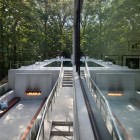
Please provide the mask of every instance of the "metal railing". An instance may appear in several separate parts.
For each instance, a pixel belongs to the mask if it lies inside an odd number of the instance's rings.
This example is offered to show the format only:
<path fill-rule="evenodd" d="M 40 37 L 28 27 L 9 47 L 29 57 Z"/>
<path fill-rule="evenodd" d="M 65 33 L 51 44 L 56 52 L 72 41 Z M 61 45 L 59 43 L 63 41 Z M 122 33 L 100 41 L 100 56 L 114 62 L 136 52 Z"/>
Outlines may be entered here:
<path fill-rule="evenodd" d="M 32 67 L 33 67 L 33 64 L 35 64 L 35 61 L 19 61 L 13 62 L 15 61 L 10 61 L 9 67 L 11 67 L 8 69 L 16 69 L 27 66 L 32 65 Z M 32 68 L 32 69 L 33 69 L 33 68 Z"/>
<path fill-rule="evenodd" d="M 113 115 L 109 104 L 105 97 L 104 97 L 102 93 L 94 81 L 91 79 L 87 63 L 85 65 L 85 75 L 87 84 L 92 94 L 93 98 L 95 101 L 99 110 L 100 110 L 102 116 L 107 128 L 108 128 L 108 130 L 112 136 L 112 139 L 115 140 L 127 140 L 126 135 L 121 130 L 120 126 L 116 121 Z"/>
<path fill-rule="evenodd" d="M 43 140 L 44 138 L 44 122 L 46 118 L 47 112 L 48 114 L 49 108 L 52 112 L 53 104 L 55 101 L 55 99 L 57 95 L 59 89 L 61 85 L 62 74 L 63 70 L 63 63 L 61 63 L 61 68 L 58 79 L 55 84 L 51 92 L 43 106 L 33 125 L 27 135 L 25 139 L 26 140 Z"/>
<path fill-rule="evenodd" d="M 50 59 L 48 62 L 47 60 L 41 61 L 34 61 L 36 60 L 30 61 L 15 61 L 17 62 L 13 61 L 10 61 L 9 64 L 9 69 L 20 69 L 18 68 L 23 69 L 38 69 L 36 68 L 40 69 L 42 66 L 47 65 L 55 61 L 57 61 L 57 59 Z"/>
<path fill-rule="evenodd" d="M 0 86 L 0 96 L 4 95 L 5 94 L 10 91 L 12 90 L 10 89 L 8 83 L 6 83 L 1 85 Z"/>
<path fill-rule="evenodd" d="M 41 121 L 38 132 L 36 139 L 37 140 L 43 140 L 44 138 L 44 121 L 46 117 L 47 112 L 48 113 L 50 107 L 51 111 L 52 111 L 53 105 L 53 100 L 55 103 L 55 96 L 57 96 L 57 93 L 61 85 L 62 79 L 63 65 L 63 63 L 61 63 L 61 68 L 58 79 L 53 89 L 46 102 L 44 106 L 44 109 Z"/>

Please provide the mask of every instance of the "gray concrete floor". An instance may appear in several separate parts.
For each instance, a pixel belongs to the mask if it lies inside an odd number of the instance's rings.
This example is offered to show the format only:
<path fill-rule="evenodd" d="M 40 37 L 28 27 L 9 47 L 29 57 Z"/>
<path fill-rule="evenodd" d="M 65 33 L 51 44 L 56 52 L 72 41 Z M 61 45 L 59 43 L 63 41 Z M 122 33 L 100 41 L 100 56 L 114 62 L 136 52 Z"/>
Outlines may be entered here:
<path fill-rule="evenodd" d="M 35 114 L 39 107 L 42 102 L 42 100 L 21 100 L 3 116 L 0 119 L 0 140 L 19 140 L 22 135 L 24 132 L 26 128 Z"/>
<path fill-rule="evenodd" d="M 54 105 L 54 112 L 53 121 L 73 121 L 73 87 L 65 87 L 61 88 L 59 93 L 57 97 L 56 103 Z"/>
<path fill-rule="evenodd" d="M 109 101 L 112 111 L 113 111 L 119 120 L 126 130 L 130 137 L 134 140 L 140 140 L 140 110 L 129 101 L 127 100 L 126 102 L 125 100 L 119 101 L 111 100 L 113 101 Z"/>
<path fill-rule="evenodd" d="M 56 121 L 69 122 L 73 122 L 73 87 L 61 87 L 59 91 L 56 98 L 55 103 L 53 103 L 52 111 L 49 110 L 49 116 L 52 116 L 50 117 L 52 118 L 49 117 L 49 121 L 46 121 L 45 124 L 45 133 L 46 131 L 45 135 L 46 135 L 45 138 L 48 139 L 48 137 L 49 133 L 47 131 L 50 131 L 51 127 L 51 124 L 49 128 L 48 125 L 49 127 L 49 122 L 52 121 Z M 51 136 L 50 140 L 72 140 L 73 138 L 74 137 L 64 136 L 66 137 L 58 136 Z M 51 130 L 60 131 L 68 131 L 68 127 L 64 126 L 56 126 Z M 71 127 L 70 131 L 73 131 L 73 127 Z"/>
<path fill-rule="evenodd" d="M 56 121 L 69 122 L 73 122 L 73 87 L 65 87 L 61 88 L 56 101 L 54 108 L 53 118 L 52 121 Z M 64 136 L 66 137 L 58 136 L 55 136 L 51 137 L 51 140 L 71 140 L 74 138 L 70 137 Z M 60 128 L 59 126 L 57 130 L 57 127 L 53 128 L 53 130 L 54 128 L 56 132 L 58 130 L 63 131 L 68 131 L 68 128 L 65 126 L 61 126 Z M 73 131 L 73 128 L 71 128 L 71 131 Z"/>

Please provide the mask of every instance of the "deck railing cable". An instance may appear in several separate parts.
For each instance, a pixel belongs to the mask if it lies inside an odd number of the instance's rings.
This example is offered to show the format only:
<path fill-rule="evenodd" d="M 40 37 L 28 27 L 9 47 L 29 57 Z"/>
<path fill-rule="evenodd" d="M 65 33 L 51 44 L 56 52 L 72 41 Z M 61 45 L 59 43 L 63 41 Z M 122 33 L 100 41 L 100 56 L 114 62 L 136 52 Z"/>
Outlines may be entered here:
<path fill-rule="evenodd" d="M 127 140 L 127 139 L 123 133 L 123 132 L 120 131 L 119 126 L 116 121 L 115 118 L 114 118 L 109 104 L 105 97 L 104 97 L 102 93 L 96 84 L 92 79 L 90 76 L 90 74 L 88 66 L 86 62 L 85 63 L 85 75 L 87 84 L 90 90 L 93 95 L 91 96 L 93 96 L 98 107 L 100 111 L 106 125 L 109 131 L 112 136 L 112 139 L 115 140 Z"/>

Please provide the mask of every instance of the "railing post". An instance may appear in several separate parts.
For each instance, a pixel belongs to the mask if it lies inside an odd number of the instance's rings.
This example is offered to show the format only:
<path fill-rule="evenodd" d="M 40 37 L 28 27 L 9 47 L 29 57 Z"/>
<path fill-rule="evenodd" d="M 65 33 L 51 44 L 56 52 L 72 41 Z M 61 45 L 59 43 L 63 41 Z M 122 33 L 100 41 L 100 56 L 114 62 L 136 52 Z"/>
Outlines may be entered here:
<path fill-rule="evenodd" d="M 43 131 L 42 134 L 43 132 L 43 140 L 44 140 L 44 121 L 43 119 L 43 127 L 42 125 L 43 129 L 42 131 Z"/>
<path fill-rule="evenodd" d="M 95 88 L 96 100 L 96 104 L 97 102 L 97 97 L 98 99 L 96 90 Z"/>
<path fill-rule="evenodd" d="M 32 137 L 31 132 L 30 130 L 29 139 L 30 140 L 32 140 Z"/>
<path fill-rule="evenodd" d="M 70 131 L 70 125 L 69 127 L 69 133 Z"/>
<path fill-rule="evenodd" d="M 55 93 L 56 95 L 57 98 L 57 91 L 58 93 L 57 89 L 58 90 L 57 88 Z"/>
<path fill-rule="evenodd" d="M 48 112 L 46 116 L 47 116 L 47 121 L 49 121 L 49 114 L 50 116 L 49 110 L 49 106 L 48 108 Z"/>
<path fill-rule="evenodd" d="M 51 104 L 51 112 L 52 110 L 52 100 L 50 106 Z"/>
<path fill-rule="evenodd" d="M 45 133 L 44 130 L 44 120 L 50 121 L 48 120 L 52 117 L 53 103 L 53 99 L 55 104 L 56 99 L 55 95 L 56 97 L 58 93 L 57 93 L 60 87 L 59 88 L 60 84 L 60 79 L 61 73 L 59 76 L 59 78 L 54 87 L 50 95 L 49 96 L 45 105 L 45 109 L 41 112 L 43 112 L 42 118 L 41 116 L 41 121 L 39 125 L 39 130 L 37 136 L 37 140 L 41 139 L 40 138 L 40 133 L 42 137 L 43 140 L 44 138 Z M 33 139 L 29 138 L 28 140 L 32 140 Z M 31 135 L 30 133 L 29 136 L 30 138 L 31 136 Z M 61 67 L 61 72 L 60 73 L 62 72 L 62 68 Z M 29 132 L 31 133 L 31 131 Z"/>
<path fill-rule="evenodd" d="M 55 91 L 54 93 L 54 104 L 55 102 Z"/>
<path fill-rule="evenodd" d="M 105 107 L 105 125 L 107 122 L 107 109 Z"/>
<path fill-rule="evenodd" d="M 101 96 L 100 98 L 100 112 L 101 110 Z"/>

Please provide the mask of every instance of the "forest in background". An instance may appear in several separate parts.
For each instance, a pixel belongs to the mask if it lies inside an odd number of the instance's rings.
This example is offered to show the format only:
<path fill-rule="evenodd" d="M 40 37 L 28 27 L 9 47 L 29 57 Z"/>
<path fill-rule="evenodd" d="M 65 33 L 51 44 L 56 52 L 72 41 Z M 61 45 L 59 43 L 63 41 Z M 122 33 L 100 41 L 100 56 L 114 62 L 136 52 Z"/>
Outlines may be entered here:
<path fill-rule="evenodd" d="M 0 80 L 6 76 L 11 63 L 21 63 L 22 66 L 24 61 L 37 61 L 55 57 L 59 55 L 62 55 L 66 57 L 70 57 L 72 53 L 72 47 L 73 23 L 74 1 L 72 0 L 7 0 L 0 0 Z M 122 55 L 140 55 L 140 1 L 138 0 L 84 0 L 83 6 L 81 14 L 81 50 L 82 54 L 87 55 L 91 57 L 99 59 L 103 58 L 107 55 L 113 56 L 117 55 L 121 59 Z"/>
<path fill-rule="evenodd" d="M 49 58 L 55 57 L 58 55 L 65 55 L 66 57 L 70 57 L 72 49 L 72 39 L 73 17 L 73 1 L 69 0 L 64 1 L 60 0 L 52 0 L 48 1 L 44 0 L 0 0 L 0 79 L 4 78 L 10 66 L 10 62 L 15 64 L 21 62 L 23 66 L 25 61 L 37 61 Z"/>
<path fill-rule="evenodd" d="M 116 63 L 122 65 L 122 59 L 124 55 L 128 55 L 133 57 L 138 56 L 140 57 L 140 1 L 138 0 L 85 0 L 84 2 L 82 11 L 81 16 L 81 45 L 82 49 L 88 56 L 93 57 L 99 59 L 104 59 L 105 61 L 105 57 L 109 57 L 111 58 L 107 60 L 113 61 L 114 58 L 114 63 Z M 116 58 L 119 62 L 116 62 Z"/>

